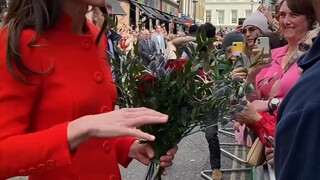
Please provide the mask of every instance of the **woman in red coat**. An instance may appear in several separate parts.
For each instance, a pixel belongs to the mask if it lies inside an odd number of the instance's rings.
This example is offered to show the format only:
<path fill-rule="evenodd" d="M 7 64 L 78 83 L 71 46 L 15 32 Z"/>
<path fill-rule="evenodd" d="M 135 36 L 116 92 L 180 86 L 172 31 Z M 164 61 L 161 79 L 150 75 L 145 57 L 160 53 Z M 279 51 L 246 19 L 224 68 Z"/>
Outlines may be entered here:
<path fill-rule="evenodd" d="M 39 0 L 35 1 L 15 0 L 11 2 L 7 20 L 7 26 L 0 31 L 0 174 L 0 180 L 15 176 L 29 176 L 29 180 L 73 180 L 77 179 L 112 180 L 121 179 L 118 163 L 126 167 L 133 158 L 141 162 L 147 164 L 153 156 L 153 150 L 148 146 L 139 144 L 134 137 L 129 136 L 135 136 L 152 140 L 153 136 L 141 132 L 134 127 L 149 123 L 163 123 L 167 121 L 167 116 L 149 109 L 142 108 L 113 111 L 117 97 L 115 85 L 113 85 L 109 65 L 105 59 L 106 40 L 103 36 L 97 46 L 95 42 L 99 31 L 92 24 L 84 19 L 89 5 L 96 6 L 104 6 L 104 0 Z M 163 167 L 170 166 L 177 148 L 174 148 L 161 158 Z M 129 137 L 115 138 L 120 136 L 127 136 Z"/>

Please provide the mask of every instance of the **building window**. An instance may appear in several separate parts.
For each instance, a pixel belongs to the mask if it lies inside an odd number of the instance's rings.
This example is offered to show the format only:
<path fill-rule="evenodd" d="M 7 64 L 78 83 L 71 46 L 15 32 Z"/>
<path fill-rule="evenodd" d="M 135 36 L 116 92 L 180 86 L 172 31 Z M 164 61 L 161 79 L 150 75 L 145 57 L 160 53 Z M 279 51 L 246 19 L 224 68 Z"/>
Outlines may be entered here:
<path fill-rule="evenodd" d="M 252 10 L 246 10 L 245 12 L 245 16 L 246 18 L 250 16 L 251 16 L 252 12 Z"/>
<path fill-rule="evenodd" d="M 218 17 L 217 15 L 218 19 L 218 23 L 220 24 L 224 24 L 224 10 L 217 10 Z"/>
<path fill-rule="evenodd" d="M 237 24 L 238 17 L 237 16 L 237 10 L 231 10 L 231 23 L 233 24 Z"/>
<path fill-rule="evenodd" d="M 206 13 L 206 22 L 211 22 L 212 13 L 211 10 L 207 10 Z"/>

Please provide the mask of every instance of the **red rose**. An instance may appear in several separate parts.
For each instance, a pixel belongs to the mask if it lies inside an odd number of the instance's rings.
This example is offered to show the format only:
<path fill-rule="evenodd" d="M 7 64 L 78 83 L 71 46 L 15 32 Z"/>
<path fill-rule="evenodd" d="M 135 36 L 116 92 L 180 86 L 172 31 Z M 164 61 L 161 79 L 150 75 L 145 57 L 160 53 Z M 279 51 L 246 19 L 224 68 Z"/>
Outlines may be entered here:
<path fill-rule="evenodd" d="M 139 91 L 145 94 L 147 93 L 147 87 L 146 89 L 145 84 L 147 84 L 154 89 L 155 87 L 155 78 L 157 77 L 148 72 L 147 75 L 141 75 L 137 77 L 137 82 L 139 85 Z"/>
<path fill-rule="evenodd" d="M 165 66 L 165 70 L 166 69 L 170 68 L 174 70 L 173 75 L 174 76 L 175 76 L 176 78 L 177 74 L 176 70 L 179 70 L 179 72 L 183 73 L 184 69 L 184 64 L 188 61 L 185 59 L 178 59 L 175 61 L 167 62 Z"/>

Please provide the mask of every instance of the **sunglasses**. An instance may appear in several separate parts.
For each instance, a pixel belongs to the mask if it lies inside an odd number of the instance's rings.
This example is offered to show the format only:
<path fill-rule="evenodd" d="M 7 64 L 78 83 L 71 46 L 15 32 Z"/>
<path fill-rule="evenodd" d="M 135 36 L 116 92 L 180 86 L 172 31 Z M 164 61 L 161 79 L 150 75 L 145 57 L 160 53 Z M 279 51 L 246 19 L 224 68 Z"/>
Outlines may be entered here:
<path fill-rule="evenodd" d="M 299 51 L 303 52 L 307 52 L 310 48 L 311 46 L 309 44 L 303 43 L 299 43 L 298 50 L 299 48 Z"/>
<path fill-rule="evenodd" d="M 255 31 L 259 28 L 253 27 L 249 27 L 247 28 L 243 28 L 242 33 L 242 34 L 246 34 L 248 30 L 250 33 Z"/>

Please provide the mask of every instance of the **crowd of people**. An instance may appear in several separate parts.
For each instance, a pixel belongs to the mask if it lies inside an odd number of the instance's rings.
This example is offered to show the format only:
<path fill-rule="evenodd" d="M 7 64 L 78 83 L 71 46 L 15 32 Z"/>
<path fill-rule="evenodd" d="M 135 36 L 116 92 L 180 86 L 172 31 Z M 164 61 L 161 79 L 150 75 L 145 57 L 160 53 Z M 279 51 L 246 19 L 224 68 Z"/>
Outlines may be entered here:
<path fill-rule="evenodd" d="M 235 29 L 218 29 L 210 23 L 190 26 L 187 32 L 168 33 L 166 28 L 160 24 L 151 29 L 137 29 L 124 25 L 116 28 L 106 23 L 105 15 L 109 12 L 103 0 L 92 1 L 88 0 L 75 1 L 71 0 L 31 1 L 16 0 L 10 2 L 9 9 L 5 9 L 1 12 L 0 49 L 0 120 L 0 179 L 27 175 L 32 179 L 121 179 L 118 163 L 127 167 L 133 158 L 147 165 L 154 156 L 153 148 L 144 144 L 140 144 L 137 137 L 152 141 L 155 137 L 134 128 L 144 124 L 165 123 L 169 117 L 158 112 L 144 108 L 123 109 L 115 111 L 116 89 L 112 81 L 117 78 L 112 72 L 112 64 L 104 60 L 107 56 L 106 49 L 111 57 L 117 54 L 117 48 L 128 54 L 138 51 L 142 64 L 146 66 L 159 55 L 172 62 L 180 57 L 188 61 L 191 56 L 189 46 L 197 46 L 196 35 L 204 31 L 208 38 L 214 38 L 218 40 L 201 50 L 215 54 L 221 51 L 226 52 L 227 59 L 231 61 L 241 53 L 247 67 L 239 67 L 234 70 L 232 76 L 241 78 L 255 85 L 255 91 L 246 96 L 247 104 L 243 111 L 231 117 L 235 120 L 234 127 L 240 144 L 249 147 L 257 137 L 265 146 L 266 160 L 275 170 L 276 178 L 280 180 L 306 180 L 320 178 L 319 161 L 319 116 L 317 112 L 320 103 L 317 79 L 319 75 L 319 37 L 320 5 L 318 0 L 283 0 L 278 2 L 277 14 L 273 15 L 269 8 L 262 6 Z M 218 125 L 206 129 L 205 137 L 208 141 L 213 180 L 222 180 L 220 148 L 218 134 Z M 173 147 L 165 156 L 161 157 L 161 164 L 163 168 L 171 166 L 177 147 Z M 257 40 L 263 37 L 268 37 L 270 51 L 259 50 Z M 242 43 L 244 47 L 242 52 L 232 52 L 233 43 Z M 93 19 L 86 19 L 87 6 L 93 6 Z M 250 68 L 250 60 L 258 61 L 262 57 L 262 61 Z M 99 40 L 99 32 L 104 34 Z"/>

